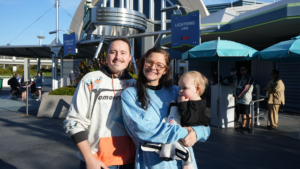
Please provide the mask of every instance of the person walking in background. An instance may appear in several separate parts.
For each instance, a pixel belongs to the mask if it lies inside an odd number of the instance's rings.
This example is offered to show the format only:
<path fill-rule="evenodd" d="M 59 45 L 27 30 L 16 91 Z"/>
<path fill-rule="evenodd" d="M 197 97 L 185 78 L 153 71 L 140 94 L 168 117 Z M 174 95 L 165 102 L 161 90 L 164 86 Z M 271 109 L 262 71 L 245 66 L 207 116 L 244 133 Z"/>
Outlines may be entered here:
<path fill-rule="evenodd" d="M 70 86 L 74 86 L 75 82 L 74 84 L 75 80 L 75 75 L 72 70 L 70 74 L 69 73 L 70 82 Z"/>
<path fill-rule="evenodd" d="M 227 86 L 236 86 L 237 84 L 237 77 L 236 73 L 237 73 L 235 68 L 231 68 L 230 72 L 231 76 L 225 77 L 223 81 L 222 80 L 222 85 Z"/>
<path fill-rule="evenodd" d="M 267 93 L 268 91 L 268 119 L 271 125 L 267 126 L 269 130 L 276 130 L 278 127 L 278 111 L 281 109 L 282 112 L 282 108 L 285 103 L 285 97 L 284 93 L 285 89 L 285 86 L 283 82 L 279 77 L 279 71 L 275 69 L 273 69 L 271 73 L 271 77 L 272 77 L 269 81 L 267 85 L 264 89 Z"/>
<path fill-rule="evenodd" d="M 11 87 L 12 92 L 11 90 L 11 96 L 14 97 L 16 92 L 18 92 L 19 88 L 18 90 L 18 86 L 20 86 L 16 78 L 17 77 L 17 73 L 16 75 L 15 73 L 11 79 L 9 79 L 8 83 Z"/>
<path fill-rule="evenodd" d="M 27 96 L 26 87 L 26 82 L 24 80 L 24 72 L 23 70 L 23 74 L 21 78 L 21 82 L 19 83 L 21 83 L 20 88 L 21 86 L 22 97 L 22 101 L 26 101 L 27 97 L 25 96 Z M 29 81 L 28 83 L 28 87 L 30 87 L 31 86 Z"/>
<path fill-rule="evenodd" d="M 35 83 L 36 83 L 36 89 L 38 93 L 39 97 L 39 98 L 35 100 L 37 101 L 41 101 L 41 97 L 42 85 L 42 77 L 41 72 L 38 72 Z"/>
<path fill-rule="evenodd" d="M 236 99 L 237 105 L 238 103 L 238 108 L 239 114 L 242 114 L 242 125 L 240 128 L 242 133 L 250 133 L 251 120 L 250 107 L 250 103 L 252 100 L 252 96 L 253 86 L 254 82 L 252 78 L 248 73 L 247 75 L 247 69 L 245 66 L 241 66 L 240 71 L 241 75 L 242 76 L 237 79 L 237 85 L 234 90 L 234 94 L 233 94 Z M 248 128 L 246 125 L 248 121 Z"/>
<path fill-rule="evenodd" d="M 20 82 L 20 78 L 17 72 L 16 75 L 16 79 L 18 83 Z"/>

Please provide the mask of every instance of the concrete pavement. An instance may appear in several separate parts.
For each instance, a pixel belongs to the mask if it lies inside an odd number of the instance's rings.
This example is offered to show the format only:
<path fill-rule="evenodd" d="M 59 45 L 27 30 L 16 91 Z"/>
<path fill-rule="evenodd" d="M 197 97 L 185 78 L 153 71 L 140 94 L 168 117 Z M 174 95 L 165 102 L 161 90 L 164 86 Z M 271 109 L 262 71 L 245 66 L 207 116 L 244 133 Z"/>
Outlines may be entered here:
<path fill-rule="evenodd" d="M 62 127 L 62 123 L 63 119 L 36 118 L 36 114 L 40 103 L 30 98 L 30 116 L 22 116 L 25 112 L 25 103 L 20 101 L 20 99 L 10 99 L 8 88 L 0 91 L 0 169 L 79 169 L 79 161 L 76 155 L 77 149 L 69 135 L 65 133 Z M 234 168 L 241 169 L 255 168 L 260 169 L 280 169 L 284 168 L 289 169 L 300 169 L 300 140 L 282 134 L 291 134 L 300 132 L 300 114 L 279 113 L 279 126 L 278 130 L 270 131 L 266 129 L 266 114 L 261 119 L 261 126 L 255 128 L 255 135 L 243 134 L 233 129 L 219 129 L 215 127 L 211 127 L 211 135 L 207 142 L 203 143 L 196 143 L 194 149 L 199 169 L 230 169 Z M 45 86 L 43 91 L 51 91 L 50 87 Z"/>

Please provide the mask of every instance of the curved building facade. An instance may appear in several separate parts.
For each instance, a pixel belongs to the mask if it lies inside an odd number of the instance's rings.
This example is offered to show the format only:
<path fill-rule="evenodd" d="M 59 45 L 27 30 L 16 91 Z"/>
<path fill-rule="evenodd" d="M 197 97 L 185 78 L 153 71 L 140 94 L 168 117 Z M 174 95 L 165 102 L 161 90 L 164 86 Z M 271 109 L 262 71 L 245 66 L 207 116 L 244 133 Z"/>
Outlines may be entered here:
<path fill-rule="evenodd" d="M 162 17 L 160 10 L 164 2 L 166 7 L 177 5 L 181 6 L 180 11 L 184 14 L 190 11 L 200 10 L 201 17 L 205 17 L 209 15 L 208 11 L 202 0 L 124 0 L 124 4 L 123 8 L 131 9 L 135 11 L 139 11 L 144 14 L 149 22 L 153 24 L 156 30 L 160 30 L 162 26 L 160 22 Z M 87 40 L 99 38 L 97 36 L 86 34 L 83 30 L 84 7 L 87 1 L 82 0 L 77 9 L 72 20 L 69 30 L 71 30 L 78 34 L 78 40 Z M 110 0 L 107 0 L 105 6 L 103 0 L 91 0 L 91 6 L 96 6 L 100 7 L 103 6 L 110 7 L 121 8 L 120 0 L 112 0 L 113 2 L 112 7 Z M 171 28 L 169 20 L 171 18 L 171 14 L 175 13 L 179 13 L 179 11 L 166 12 L 166 27 L 164 30 Z M 140 2 L 143 4 L 139 7 Z M 129 5 L 127 8 L 127 3 Z"/>

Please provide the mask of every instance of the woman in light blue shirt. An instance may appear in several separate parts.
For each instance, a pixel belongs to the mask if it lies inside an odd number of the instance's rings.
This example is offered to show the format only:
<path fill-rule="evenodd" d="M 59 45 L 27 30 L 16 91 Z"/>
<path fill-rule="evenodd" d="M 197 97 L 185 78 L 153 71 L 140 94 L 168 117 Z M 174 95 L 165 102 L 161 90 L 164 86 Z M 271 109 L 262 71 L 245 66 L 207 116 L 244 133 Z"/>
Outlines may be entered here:
<path fill-rule="evenodd" d="M 207 140 L 210 134 L 210 130 L 209 126 L 199 126 L 184 128 L 179 125 L 164 123 L 161 121 L 168 116 L 169 105 L 171 101 L 177 100 L 179 88 L 171 83 L 170 54 L 165 50 L 159 47 L 148 50 L 138 66 L 139 73 L 137 83 L 135 87 L 131 87 L 124 90 L 121 95 L 123 108 L 122 113 L 125 127 L 132 138 L 136 148 L 136 159 L 135 168 L 138 169 L 173 169 L 182 168 L 182 161 L 177 160 L 165 161 L 159 157 L 158 153 L 140 150 L 143 143 L 160 143 L 164 144 L 168 143 L 172 143 L 182 139 L 185 146 L 190 147 L 194 145 L 198 140 L 203 142 Z M 197 169 L 196 161 L 192 150 L 191 148 L 191 153 L 193 160 L 193 166 Z"/>

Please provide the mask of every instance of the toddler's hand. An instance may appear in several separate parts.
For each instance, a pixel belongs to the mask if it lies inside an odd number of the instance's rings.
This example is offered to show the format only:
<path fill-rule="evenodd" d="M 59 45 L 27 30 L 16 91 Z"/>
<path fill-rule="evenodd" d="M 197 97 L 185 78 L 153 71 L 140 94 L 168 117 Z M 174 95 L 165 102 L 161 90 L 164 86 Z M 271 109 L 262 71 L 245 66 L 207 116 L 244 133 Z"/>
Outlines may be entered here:
<path fill-rule="evenodd" d="M 184 97 L 186 96 L 179 96 L 178 99 L 179 104 L 181 102 L 188 101 L 190 99 L 186 98 Z"/>
<path fill-rule="evenodd" d="M 189 169 L 189 166 L 185 165 L 184 165 L 182 169 Z"/>
<path fill-rule="evenodd" d="M 183 165 L 183 169 L 195 169 L 193 164 L 189 164 L 191 165 Z"/>

